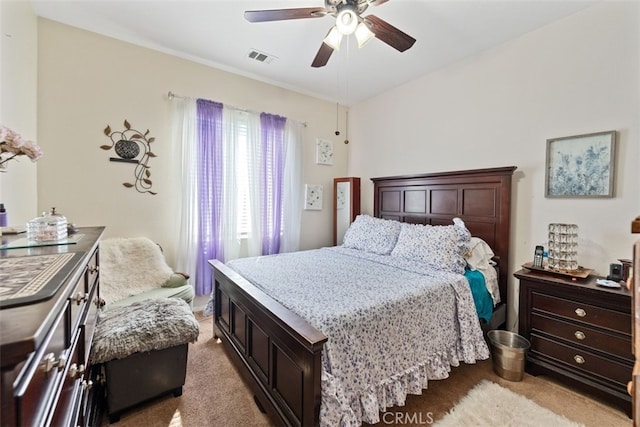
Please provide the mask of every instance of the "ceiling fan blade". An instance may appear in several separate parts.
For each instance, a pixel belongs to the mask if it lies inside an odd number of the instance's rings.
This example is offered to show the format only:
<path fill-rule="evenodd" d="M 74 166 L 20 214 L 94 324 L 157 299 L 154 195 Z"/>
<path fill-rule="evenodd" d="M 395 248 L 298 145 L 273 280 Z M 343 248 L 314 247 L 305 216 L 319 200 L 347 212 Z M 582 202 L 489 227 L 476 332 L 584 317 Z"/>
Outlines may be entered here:
<path fill-rule="evenodd" d="M 244 14 L 245 19 L 251 22 L 261 22 L 297 19 L 316 18 L 325 16 L 327 12 L 325 8 L 320 8 L 316 7 L 314 8 L 300 8 L 284 9 L 262 10 L 245 11 Z"/>
<path fill-rule="evenodd" d="M 363 19 L 369 23 L 369 28 L 375 35 L 375 37 L 399 51 L 403 52 L 412 47 L 416 40 L 407 34 L 374 15 L 369 15 Z"/>
<path fill-rule="evenodd" d="M 318 51 L 312 63 L 311 67 L 317 68 L 325 66 L 333 52 L 333 48 L 323 42 Z"/>
<path fill-rule="evenodd" d="M 368 3 L 369 5 L 374 6 L 378 6 L 382 4 L 387 2 L 389 0 L 369 0 Z"/>

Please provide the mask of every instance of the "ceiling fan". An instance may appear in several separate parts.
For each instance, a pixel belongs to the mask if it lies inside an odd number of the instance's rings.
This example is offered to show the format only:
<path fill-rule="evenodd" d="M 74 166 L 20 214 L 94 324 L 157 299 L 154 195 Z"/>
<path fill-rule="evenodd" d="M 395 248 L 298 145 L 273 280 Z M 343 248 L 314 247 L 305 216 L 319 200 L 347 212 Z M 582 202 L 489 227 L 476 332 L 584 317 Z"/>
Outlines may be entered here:
<path fill-rule="evenodd" d="M 244 18 L 251 22 L 263 22 L 295 19 L 318 18 L 330 15 L 336 18 L 335 25 L 331 28 L 320 47 L 312 63 L 312 67 L 321 67 L 326 65 L 333 51 L 339 49 L 342 38 L 351 34 L 355 34 L 359 48 L 365 45 L 370 39 L 375 37 L 399 51 L 403 52 L 412 47 L 416 40 L 402 31 L 374 15 L 360 16 L 370 6 L 378 6 L 389 0 L 324 0 L 325 6 L 320 7 L 244 11 Z"/>

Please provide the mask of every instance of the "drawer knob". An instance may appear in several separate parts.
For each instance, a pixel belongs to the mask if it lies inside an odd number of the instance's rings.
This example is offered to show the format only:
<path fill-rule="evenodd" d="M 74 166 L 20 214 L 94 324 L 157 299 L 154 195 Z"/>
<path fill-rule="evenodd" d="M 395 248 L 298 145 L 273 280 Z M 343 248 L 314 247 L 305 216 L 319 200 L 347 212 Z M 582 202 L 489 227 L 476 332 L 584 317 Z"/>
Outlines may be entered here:
<path fill-rule="evenodd" d="M 577 308 L 575 311 L 576 315 L 580 317 L 584 317 L 586 316 L 586 312 L 585 310 L 581 308 Z"/>
<path fill-rule="evenodd" d="M 56 363 L 55 356 L 53 353 L 49 353 L 44 356 L 44 357 L 41 363 L 42 366 L 45 373 L 48 373 L 55 367 Z"/>
<path fill-rule="evenodd" d="M 629 381 L 627 384 L 627 391 L 630 396 L 633 396 L 634 392 L 633 381 Z"/>
<path fill-rule="evenodd" d="M 54 368 L 58 368 L 58 371 L 62 371 L 66 365 L 66 356 L 62 355 L 56 360 L 54 353 L 49 353 L 44 356 L 41 365 L 45 373 L 50 373 Z"/>
<path fill-rule="evenodd" d="M 95 297 L 93 302 L 97 308 L 101 308 L 106 305 L 106 301 L 103 299 L 99 297 Z"/>
<path fill-rule="evenodd" d="M 62 371 L 66 365 L 67 361 L 66 356 L 62 355 L 60 355 L 57 363 L 58 371 Z"/>
<path fill-rule="evenodd" d="M 585 362 L 585 358 L 580 355 L 575 355 L 574 358 L 575 362 L 579 364 L 584 364 Z"/>
<path fill-rule="evenodd" d="M 98 272 L 99 270 L 99 266 L 90 266 L 89 268 L 89 272 L 92 274 Z"/>
<path fill-rule="evenodd" d="M 575 330 L 574 335 L 578 340 L 583 340 L 587 337 L 586 336 L 582 331 L 576 331 Z"/>
<path fill-rule="evenodd" d="M 82 293 L 83 292 L 78 292 L 75 296 L 71 298 L 72 302 L 74 302 L 78 305 L 86 301 L 87 297 L 86 294 Z"/>
<path fill-rule="evenodd" d="M 85 371 L 85 366 L 82 364 L 78 365 L 74 363 L 70 366 L 69 373 L 70 378 L 75 379 L 81 378 Z"/>

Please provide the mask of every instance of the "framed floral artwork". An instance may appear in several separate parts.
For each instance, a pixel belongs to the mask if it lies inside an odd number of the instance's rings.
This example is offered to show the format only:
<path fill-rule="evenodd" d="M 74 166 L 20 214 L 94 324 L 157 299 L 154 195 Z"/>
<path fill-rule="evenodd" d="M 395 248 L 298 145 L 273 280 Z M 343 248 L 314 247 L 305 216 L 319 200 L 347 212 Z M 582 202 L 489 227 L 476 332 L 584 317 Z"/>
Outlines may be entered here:
<path fill-rule="evenodd" d="M 609 198 L 614 196 L 615 161 L 616 143 L 616 130 L 581 135 L 557 138 L 547 140 L 546 155 L 545 188 L 545 198 Z"/>
<path fill-rule="evenodd" d="M 323 189 L 323 185 L 317 185 L 305 184 L 305 210 L 322 210 Z"/>
<path fill-rule="evenodd" d="M 316 163 L 324 165 L 333 165 L 333 146 L 332 142 L 327 140 L 317 139 L 316 142 Z"/>

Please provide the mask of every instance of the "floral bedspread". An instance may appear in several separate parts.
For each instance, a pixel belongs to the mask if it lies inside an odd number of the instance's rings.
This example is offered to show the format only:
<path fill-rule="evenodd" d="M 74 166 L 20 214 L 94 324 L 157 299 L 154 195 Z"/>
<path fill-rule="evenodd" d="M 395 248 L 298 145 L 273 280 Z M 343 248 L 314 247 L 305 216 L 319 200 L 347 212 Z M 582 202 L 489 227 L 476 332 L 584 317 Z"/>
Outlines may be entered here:
<path fill-rule="evenodd" d="M 377 423 L 380 419 L 380 411 L 395 405 L 404 405 L 407 394 L 420 394 L 430 380 L 447 378 L 452 366 L 458 366 L 460 361 L 470 363 L 489 358 L 489 351 L 483 337 L 469 287 L 463 275 L 434 270 L 386 255 L 376 255 L 338 246 L 307 251 L 233 260 L 226 264 L 329 337 L 322 352 L 322 398 L 320 420 L 322 426 L 360 426 L 362 422 Z"/>

